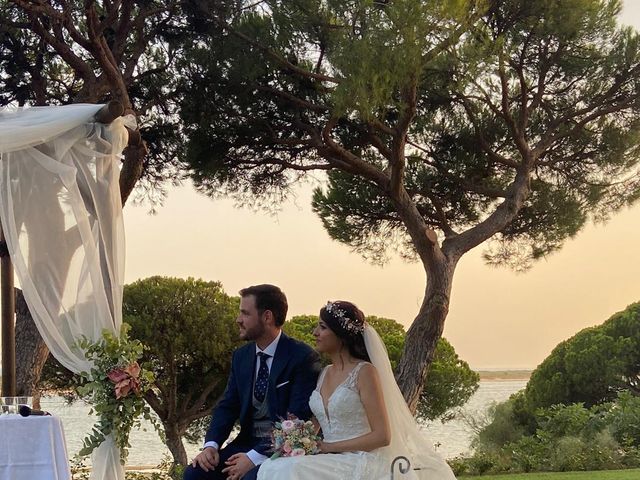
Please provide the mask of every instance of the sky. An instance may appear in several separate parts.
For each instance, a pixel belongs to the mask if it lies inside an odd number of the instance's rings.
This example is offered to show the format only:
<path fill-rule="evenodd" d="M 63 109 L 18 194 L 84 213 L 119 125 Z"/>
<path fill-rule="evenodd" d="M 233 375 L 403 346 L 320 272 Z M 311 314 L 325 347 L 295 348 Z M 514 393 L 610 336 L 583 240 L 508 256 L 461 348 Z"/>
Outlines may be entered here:
<path fill-rule="evenodd" d="M 341 299 L 353 301 L 367 314 L 391 318 L 407 326 L 413 321 L 423 297 L 426 281 L 422 267 L 394 257 L 382 267 L 370 264 L 346 246 L 330 239 L 310 206 L 311 187 L 302 185 L 276 216 L 235 207 L 231 199 L 213 200 L 197 193 L 190 184 L 170 189 L 164 205 L 153 215 L 149 215 L 149 206 L 128 204 L 124 210 L 127 244 L 126 283 L 154 275 L 201 278 L 220 281 L 227 293 L 234 295 L 245 286 L 261 283 L 280 285 L 288 297 L 290 315 L 316 314 L 326 301 Z M 534 368 L 561 342 L 584 328 L 602 323 L 613 314 L 640 299 L 640 205 L 618 212 L 607 224 L 589 225 L 558 252 L 537 263 L 526 273 L 517 274 L 507 269 L 487 266 L 481 258 L 483 245 L 466 254 L 459 263 L 454 279 L 450 310 L 443 334 L 453 345 L 460 356 L 476 369 Z M 621 21 L 640 29 L 640 0 L 625 0 Z"/>

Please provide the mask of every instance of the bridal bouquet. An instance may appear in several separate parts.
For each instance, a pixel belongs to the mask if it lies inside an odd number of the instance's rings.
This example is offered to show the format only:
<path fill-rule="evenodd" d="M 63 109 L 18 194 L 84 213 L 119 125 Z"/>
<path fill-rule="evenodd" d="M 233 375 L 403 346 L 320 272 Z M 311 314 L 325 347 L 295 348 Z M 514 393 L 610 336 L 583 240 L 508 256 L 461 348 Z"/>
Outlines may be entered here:
<path fill-rule="evenodd" d="M 319 452 L 318 445 L 320 438 L 315 432 L 315 427 L 311 421 L 303 421 L 294 416 L 290 415 L 287 419 L 275 423 L 275 427 L 272 432 L 272 446 L 274 452 L 270 458 L 301 456 L 315 454 Z"/>

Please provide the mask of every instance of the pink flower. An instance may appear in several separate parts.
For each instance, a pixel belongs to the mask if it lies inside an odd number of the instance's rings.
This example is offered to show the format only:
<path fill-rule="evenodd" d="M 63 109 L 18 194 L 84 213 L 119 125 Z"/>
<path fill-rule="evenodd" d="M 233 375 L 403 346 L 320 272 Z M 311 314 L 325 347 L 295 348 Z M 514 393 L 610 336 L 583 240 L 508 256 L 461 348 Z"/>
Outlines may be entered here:
<path fill-rule="evenodd" d="M 281 424 L 283 432 L 288 432 L 294 429 L 296 425 L 294 421 L 290 420 L 283 420 Z"/>
<path fill-rule="evenodd" d="M 129 375 L 124 370 L 119 368 L 114 368 L 116 369 L 111 370 L 107 375 L 110 380 L 114 383 L 118 383 L 126 379 Z"/>
<path fill-rule="evenodd" d="M 303 456 L 307 454 L 303 448 L 295 448 L 297 449 L 293 449 L 290 455 L 291 456 L 293 457 L 298 456 Z"/>
<path fill-rule="evenodd" d="M 132 391 L 138 395 L 140 392 L 140 381 L 138 377 L 141 370 L 138 362 L 134 362 L 123 369 L 121 368 L 116 368 L 110 371 L 107 375 L 110 380 L 115 384 L 114 388 L 116 397 L 118 399 L 125 397 Z"/>
<path fill-rule="evenodd" d="M 285 454 L 289 454 L 292 452 L 292 448 L 291 444 L 289 440 L 286 440 L 284 443 L 282 448 L 285 453 Z"/>
<path fill-rule="evenodd" d="M 137 362 L 133 362 L 128 366 L 123 371 L 132 377 L 137 379 L 141 370 L 140 366 Z"/>
<path fill-rule="evenodd" d="M 122 381 L 115 385 L 115 391 L 116 399 L 121 399 L 119 398 L 125 397 L 129 394 L 132 388 L 131 387 L 131 381 L 130 379 L 126 379 Z"/>

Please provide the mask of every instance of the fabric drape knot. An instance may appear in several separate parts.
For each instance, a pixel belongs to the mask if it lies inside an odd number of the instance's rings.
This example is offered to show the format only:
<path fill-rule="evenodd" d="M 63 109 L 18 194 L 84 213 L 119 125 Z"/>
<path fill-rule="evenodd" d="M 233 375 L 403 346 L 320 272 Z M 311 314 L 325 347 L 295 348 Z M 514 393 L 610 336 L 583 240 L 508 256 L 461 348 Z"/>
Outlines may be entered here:
<path fill-rule="evenodd" d="M 260 364 L 254 387 L 254 395 L 256 399 L 260 402 L 264 401 L 266 395 L 268 383 L 269 371 L 267 364 L 267 359 L 270 358 L 270 355 L 260 351 L 257 355 L 260 360 Z"/>

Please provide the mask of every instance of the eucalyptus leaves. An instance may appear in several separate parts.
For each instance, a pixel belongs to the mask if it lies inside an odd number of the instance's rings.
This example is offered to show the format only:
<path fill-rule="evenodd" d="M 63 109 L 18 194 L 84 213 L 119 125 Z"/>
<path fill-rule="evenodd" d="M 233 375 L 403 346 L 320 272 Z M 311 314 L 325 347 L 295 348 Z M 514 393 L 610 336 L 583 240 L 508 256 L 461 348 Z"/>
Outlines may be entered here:
<path fill-rule="evenodd" d="M 93 365 L 89 372 L 84 371 L 78 374 L 78 394 L 92 406 L 92 411 L 99 417 L 92 430 L 83 441 L 83 448 L 79 451 L 80 456 L 90 455 L 111 433 L 120 453 L 120 460 L 123 465 L 126 461 L 130 445 L 128 440 L 131 429 L 139 426 L 141 416 L 149 420 L 157 426 L 149 408 L 144 399 L 144 394 L 152 385 L 154 381 L 153 373 L 140 367 L 138 362 L 142 355 L 144 347 L 140 341 L 128 339 L 129 325 L 123 323 L 119 337 L 105 329 L 100 340 L 93 342 L 83 336 L 76 344 L 83 351 L 85 356 Z"/>

